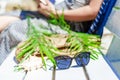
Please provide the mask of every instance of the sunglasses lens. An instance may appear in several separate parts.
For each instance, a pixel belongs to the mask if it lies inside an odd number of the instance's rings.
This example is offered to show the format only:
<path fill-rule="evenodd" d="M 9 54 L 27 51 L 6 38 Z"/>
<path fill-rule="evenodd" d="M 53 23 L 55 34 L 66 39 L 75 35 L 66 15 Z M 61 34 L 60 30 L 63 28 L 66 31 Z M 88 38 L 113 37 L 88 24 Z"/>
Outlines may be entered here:
<path fill-rule="evenodd" d="M 59 56 L 55 57 L 55 58 L 57 65 L 57 67 L 60 69 L 65 69 L 69 68 L 69 67 L 71 63 L 72 58 L 71 58 L 68 56 Z"/>
<path fill-rule="evenodd" d="M 79 55 L 77 55 L 75 59 L 77 64 L 80 66 L 87 65 L 89 63 L 90 57 L 90 53 L 88 52 L 84 52 L 80 53 Z"/>

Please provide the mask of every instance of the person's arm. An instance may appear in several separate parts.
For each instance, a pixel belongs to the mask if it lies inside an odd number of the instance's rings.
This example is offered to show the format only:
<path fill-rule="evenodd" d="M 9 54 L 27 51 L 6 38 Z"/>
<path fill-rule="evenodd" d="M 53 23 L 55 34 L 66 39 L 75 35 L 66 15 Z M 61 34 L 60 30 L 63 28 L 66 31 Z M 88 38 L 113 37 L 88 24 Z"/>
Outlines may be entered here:
<path fill-rule="evenodd" d="M 11 16 L 0 16 L 0 32 L 6 28 L 7 26 L 8 25 L 13 22 L 17 20 L 21 20 L 17 17 Z"/>
<path fill-rule="evenodd" d="M 91 0 L 89 5 L 84 6 L 77 9 L 71 10 L 65 10 L 64 12 L 64 16 L 66 20 L 75 21 L 86 21 L 95 19 L 96 15 L 97 15 L 102 2 L 102 0 Z M 59 11 L 58 10 L 58 14 L 61 14 L 63 12 Z"/>
<path fill-rule="evenodd" d="M 43 14 L 47 16 L 49 16 L 51 12 L 55 15 L 57 16 L 56 13 L 59 15 L 61 15 L 63 12 L 65 19 L 65 20 L 74 21 L 86 21 L 95 19 L 96 16 L 100 8 L 101 4 L 103 0 L 90 0 L 90 3 L 88 5 L 72 10 L 64 10 L 64 12 L 60 11 L 56 11 L 52 4 L 47 0 L 45 1 L 47 1 L 47 5 L 43 5 L 42 3 L 39 4 L 40 8 L 38 10 Z"/>

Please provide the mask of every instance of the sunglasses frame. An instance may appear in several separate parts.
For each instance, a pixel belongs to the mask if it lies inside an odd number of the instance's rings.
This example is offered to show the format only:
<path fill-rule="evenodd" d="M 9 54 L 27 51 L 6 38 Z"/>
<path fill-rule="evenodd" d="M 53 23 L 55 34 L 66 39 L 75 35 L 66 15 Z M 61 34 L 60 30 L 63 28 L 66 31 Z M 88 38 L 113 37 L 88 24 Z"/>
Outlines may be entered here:
<path fill-rule="evenodd" d="M 79 66 L 85 66 L 89 63 L 90 59 L 90 52 L 79 52 L 79 53 L 72 58 L 72 57 L 65 55 L 56 56 L 54 59 L 55 59 L 58 69 L 68 69 L 69 68 L 71 64 L 73 59 L 75 59 L 77 65 Z M 59 65 L 57 61 L 60 60 L 66 60 L 64 59 L 69 60 L 69 64 L 66 65 L 69 67 L 65 67 L 63 68 L 59 67 Z M 86 64 L 84 63 L 83 59 L 84 57 L 89 58 L 86 60 L 88 60 Z M 81 63 L 81 65 L 79 65 L 78 61 L 76 60 L 79 56 Z M 59 60 L 59 58 L 60 58 L 60 59 Z"/>

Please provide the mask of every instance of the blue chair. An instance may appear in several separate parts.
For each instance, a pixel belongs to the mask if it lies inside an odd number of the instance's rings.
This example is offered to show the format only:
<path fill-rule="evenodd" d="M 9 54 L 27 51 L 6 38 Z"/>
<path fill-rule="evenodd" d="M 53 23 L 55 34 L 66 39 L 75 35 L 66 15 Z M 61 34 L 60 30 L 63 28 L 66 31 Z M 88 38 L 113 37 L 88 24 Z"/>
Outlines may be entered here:
<path fill-rule="evenodd" d="M 96 34 L 102 36 L 103 32 L 103 29 L 106 23 L 111 12 L 113 7 L 115 4 L 117 0 L 104 0 L 99 11 L 97 16 L 91 26 L 89 30 L 88 31 L 89 34 Z"/>
<path fill-rule="evenodd" d="M 96 34 L 101 36 L 102 37 L 104 27 L 107 21 L 109 16 L 111 13 L 112 9 L 117 1 L 118 0 L 104 0 L 102 4 L 98 14 L 93 23 L 88 31 L 89 34 Z M 106 61 L 116 75 L 120 80 L 120 74 L 118 74 L 118 73 L 112 64 L 109 58 L 108 57 L 108 53 L 107 56 L 103 54 L 103 56 Z"/>

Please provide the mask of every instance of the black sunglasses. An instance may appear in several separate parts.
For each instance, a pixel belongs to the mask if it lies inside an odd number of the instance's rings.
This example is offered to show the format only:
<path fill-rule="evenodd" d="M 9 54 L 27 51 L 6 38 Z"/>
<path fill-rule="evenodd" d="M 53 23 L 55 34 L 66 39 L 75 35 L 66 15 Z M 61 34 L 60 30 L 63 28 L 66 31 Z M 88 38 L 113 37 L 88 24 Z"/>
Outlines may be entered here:
<path fill-rule="evenodd" d="M 68 56 L 58 56 L 54 58 L 57 64 L 58 69 L 68 69 L 69 68 L 71 64 L 73 59 L 75 59 L 76 62 L 78 66 L 82 66 L 80 67 L 87 65 L 89 63 L 90 59 L 90 52 L 80 52 L 80 53 L 76 55 L 76 56 L 72 58 Z"/>

